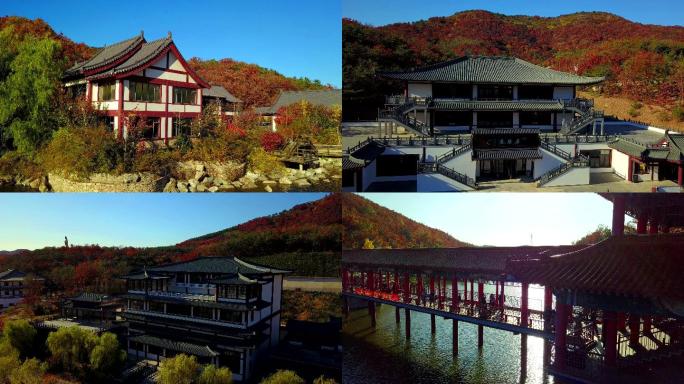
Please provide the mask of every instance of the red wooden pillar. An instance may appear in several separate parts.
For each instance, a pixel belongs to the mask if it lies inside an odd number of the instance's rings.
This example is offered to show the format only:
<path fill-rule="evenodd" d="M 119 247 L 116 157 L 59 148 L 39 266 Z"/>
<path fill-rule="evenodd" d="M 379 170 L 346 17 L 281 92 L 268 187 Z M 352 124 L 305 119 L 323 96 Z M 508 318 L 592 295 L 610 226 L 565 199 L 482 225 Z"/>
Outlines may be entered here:
<path fill-rule="evenodd" d="M 521 308 L 521 322 L 520 326 L 524 327 L 528 327 L 529 312 L 528 305 L 528 290 L 529 284 L 525 282 L 522 283 Z"/>
<path fill-rule="evenodd" d="M 683 186 L 684 186 L 684 166 L 681 162 L 678 166 L 678 177 L 677 181 L 678 185 Z"/>
<path fill-rule="evenodd" d="M 410 288 L 409 273 L 405 271 L 404 275 L 403 292 L 404 303 L 409 303 L 410 301 Z"/>
<path fill-rule="evenodd" d="M 482 301 L 483 303 L 485 298 L 484 291 L 484 283 L 480 281 L 478 283 L 478 302 L 482 303 Z"/>
<path fill-rule="evenodd" d="M 422 273 L 418 273 L 417 276 L 417 294 L 418 298 L 417 303 L 419 305 L 424 304 L 423 294 L 424 292 L 424 288 L 422 278 Z"/>
<path fill-rule="evenodd" d="M 630 344 L 638 344 L 639 342 L 640 317 L 638 315 L 634 314 L 630 314 L 629 321 L 630 340 Z"/>
<path fill-rule="evenodd" d="M 622 195 L 614 195 L 613 206 L 612 229 L 612 236 L 624 236 L 624 227 L 625 205 L 625 197 Z"/>
<path fill-rule="evenodd" d="M 389 272 L 386 272 L 386 288 L 388 292 L 391 292 L 391 277 Z"/>
<path fill-rule="evenodd" d="M 626 316 L 624 312 L 618 312 L 617 315 L 617 326 L 618 330 L 623 331 L 627 330 L 626 329 Z"/>
<path fill-rule="evenodd" d="M 643 326 L 643 330 L 644 334 L 651 333 L 652 321 L 652 317 L 648 316 L 645 316 L 644 319 Z"/>
<path fill-rule="evenodd" d="M 452 348 L 453 356 L 457 356 L 458 354 L 458 320 L 454 319 L 452 321 Z"/>
<path fill-rule="evenodd" d="M 555 359 L 554 364 L 558 369 L 562 369 L 565 367 L 567 348 L 566 343 L 566 339 L 568 320 L 568 316 L 571 308 L 566 303 L 557 302 L 556 307 L 555 330 L 554 338 L 555 354 Z"/>
<path fill-rule="evenodd" d="M 658 234 L 659 222 L 659 218 L 654 216 L 655 217 L 651 217 L 651 219 L 649 223 L 649 234 Z"/>
<path fill-rule="evenodd" d="M 372 272 L 368 272 L 367 289 L 371 291 L 371 295 L 374 295 L 374 272 L 370 271 Z"/>
<path fill-rule="evenodd" d="M 399 276 L 398 272 L 395 272 L 394 277 L 394 293 L 397 294 L 399 293 L 399 286 L 400 282 L 399 280 Z"/>
<path fill-rule="evenodd" d="M 452 278 L 452 285 L 451 283 L 452 289 L 452 307 L 451 311 L 456 313 L 458 306 L 458 297 L 459 299 L 458 292 L 458 281 L 456 275 L 453 275 Z"/>
<path fill-rule="evenodd" d="M 648 216 L 643 212 L 642 212 L 638 214 L 637 219 L 637 234 L 646 234 L 647 230 L 647 228 Z"/>
<path fill-rule="evenodd" d="M 463 284 L 464 282 L 464 302 L 467 306 L 468 302 L 468 283 L 467 279 L 464 279 Z"/>
<path fill-rule="evenodd" d="M 496 279 L 495 281 L 495 298 L 494 302 L 497 307 L 499 304 L 499 283 Z"/>
<path fill-rule="evenodd" d="M 429 296 L 430 300 L 430 305 L 433 305 L 435 298 L 435 287 L 434 274 L 432 274 L 431 273 L 429 282 L 430 294 Z"/>
<path fill-rule="evenodd" d="M 409 308 L 405 308 L 405 318 L 406 316 L 405 327 L 406 339 L 410 339 L 410 334 L 411 330 L 410 327 L 411 321 L 410 312 Z"/>
<path fill-rule="evenodd" d="M 504 308 L 505 306 L 505 291 L 504 293 L 505 282 L 503 281 L 501 282 L 500 299 L 500 304 L 501 308 Z"/>
<path fill-rule="evenodd" d="M 609 366 L 613 366 L 616 364 L 617 354 L 617 334 L 618 330 L 617 317 L 615 312 L 606 311 L 604 314 L 603 324 L 604 330 L 604 335 L 605 363 Z"/>
<path fill-rule="evenodd" d="M 552 293 L 553 291 L 551 287 L 547 286 L 545 286 L 544 291 L 544 311 L 550 311 L 552 308 Z"/>
<path fill-rule="evenodd" d="M 472 278 L 470 281 L 470 299 L 471 303 L 474 302 L 474 282 Z"/>

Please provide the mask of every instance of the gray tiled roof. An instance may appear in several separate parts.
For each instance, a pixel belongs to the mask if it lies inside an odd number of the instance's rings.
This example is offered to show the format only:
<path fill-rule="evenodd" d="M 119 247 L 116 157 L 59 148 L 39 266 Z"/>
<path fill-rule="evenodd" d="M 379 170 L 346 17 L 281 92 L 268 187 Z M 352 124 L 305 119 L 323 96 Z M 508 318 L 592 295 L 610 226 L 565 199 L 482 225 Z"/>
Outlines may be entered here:
<path fill-rule="evenodd" d="M 159 266 L 146 268 L 149 272 L 175 272 L 202 273 L 225 274 L 234 274 L 241 273 L 247 275 L 270 274 L 277 274 L 290 273 L 288 271 L 265 267 L 249 263 L 233 257 L 202 257 L 191 261 L 174 263 Z"/>
<path fill-rule="evenodd" d="M 472 133 L 482 135 L 490 135 L 513 134 L 539 134 L 541 129 L 535 128 L 474 128 Z"/>
<path fill-rule="evenodd" d="M 436 99 L 429 107 L 439 110 L 456 110 L 509 111 L 563 111 L 563 106 L 559 100 L 522 100 L 500 101 L 464 100 Z"/>
<path fill-rule="evenodd" d="M 98 76 L 103 75 L 114 75 L 130 71 L 142 66 L 153 59 L 173 42 L 171 37 L 167 37 L 143 44 L 139 50 L 127 60 L 114 68 L 113 69 L 102 74 L 98 74 Z"/>
<path fill-rule="evenodd" d="M 179 341 L 172 340 L 146 335 L 139 336 L 130 337 L 130 341 L 137 342 L 173 351 L 180 352 L 202 357 L 214 357 L 219 355 L 219 353 L 214 351 L 208 346 Z"/>
<path fill-rule="evenodd" d="M 479 247 L 445 248 L 390 249 L 371 249 L 347 250 L 343 251 L 342 262 L 346 264 L 393 267 L 399 269 L 403 267 L 423 267 L 445 272 L 458 271 L 505 272 L 506 261 L 511 258 L 521 259 L 545 257 L 577 249 L 575 246 L 523 246 L 519 247 Z"/>
<path fill-rule="evenodd" d="M 681 160 L 684 156 L 684 135 L 680 134 L 672 134 L 668 132 L 666 135 L 667 140 L 669 144 L 670 151 L 669 151 L 667 159 L 675 161 Z"/>
<path fill-rule="evenodd" d="M 96 302 L 100 302 L 104 301 L 113 300 L 114 299 L 110 296 L 105 294 L 94 293 L 88 292 L 82 292 L 77 296 L 70 299 L 75 301 Z"/>
<path fill-rule="evenodd" d="M 354 158 L 347 155 L 346 154 L 343 158 L 342 165 L 343 170 L 346 170 L 363 168 L 365 165 L 364 163 L 359 161 Z"/>
<path fill-rule="evenodd" d="M 66 71 L 66 75 L 71 76 L 76 75 L 85 71 L 90 70 L 113 63 L 132 51 L 138 48 L 144 41 L 143 33 L 134 37 L 102 48 L 89 60 L 76 64 Z"/>
<path fill-rule="evenodd" d="M 209 97 L 222 98 L 228 101 L 234 103 L 238 103 L 242 101 L 227 91 L 224 87 L 217 85 L 212 85 L 211 88 L 207 89 L 203 91 L 203 96 Z"/>
<path fill-rule="evenodd" d="M 302 101 L 306 101 L 311 104 L 329 106 L 342 106 L 342 93 L 340 89 L 333 89 L 331 90 L 318 90 L 296 91 L 283 91 L 273 105 L 269 107 L 261 107 L 256 109 L 258 113 L 267 114 L 275 114 L 282 107 L 298 103 Z"/>
<path fill-rule="evenodd" d="M 236 275 L 232 275 L 223 277 L 216 279 L 211 280 L 212 283 L 217 284 L 242 285 L 246 285 L 257 284 L 258 282 L 257 280 L 249 278 L 239 273 Z"/>
<path fill-rule="evenodd" d="M 357 150 L 351 154 L 354 158 L 366 161 L 373 160 L 380 155 L 385 151 L 385 147 L 383 145 L 379 144 L 373 141 Z"/>
<path fill-rule="evenodd" d="M 474 150 L 473 155 L 474 158 L 480 160 L 505 159 L 541 159 L 542 157 L 539 149 L 500 149 L 478 150 Z"/>
<path fill-rule="evenodd" d="M 26 273 L 13 269 L 9 269 L 3 272 L 0 272 L 0 280 L 1 280 L 21 279 L 26 277 Z"/>
<path fill-rule="evenodd" d="M 385 78 L 414 81 L 441 81 L 471 83 L 493 83 L 546 84 L 572 85 L 595 84 L 603 81 L 604 77 L 585 77 L 541 67 L 520 59 L 512 57 L 465 56 L 448 61 L 404 72 L 380 72 L 379 75 Z"/>
<path fill-rule="evenodd" d="M 624 139 L 626 138 L 619 138 L 612 142 L 608 143 L 609 147 L 625 154 L 635 157 L 641 158 L 645 153 L 647 149 L 646 146 L 635 141 Z"/>

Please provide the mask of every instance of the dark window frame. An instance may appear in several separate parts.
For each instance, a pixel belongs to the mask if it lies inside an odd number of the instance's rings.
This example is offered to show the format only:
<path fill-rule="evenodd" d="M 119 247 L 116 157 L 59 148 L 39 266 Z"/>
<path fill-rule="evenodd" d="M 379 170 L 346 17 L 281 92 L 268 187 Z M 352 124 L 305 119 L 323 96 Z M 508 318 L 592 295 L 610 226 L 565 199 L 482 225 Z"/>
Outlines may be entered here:
<path fill-rule="evenodd" d="M 148 82 L 129 80 L 129 101 L 142 102 L 146 102 L 161 103 L 161 85 Z"/>
<path fill-rule="evenodd" d="M 197 105 L 197 90 L 193 88 L 178 87 L 174 86 L 173 89 L 173 103 L 176 104 Z"/>
<path fill-rule="evenodd" d="M 97 101 L 116 101 L 116 82 L 108 82 L 104 83 L 98 83 L 98 90 Z"/>

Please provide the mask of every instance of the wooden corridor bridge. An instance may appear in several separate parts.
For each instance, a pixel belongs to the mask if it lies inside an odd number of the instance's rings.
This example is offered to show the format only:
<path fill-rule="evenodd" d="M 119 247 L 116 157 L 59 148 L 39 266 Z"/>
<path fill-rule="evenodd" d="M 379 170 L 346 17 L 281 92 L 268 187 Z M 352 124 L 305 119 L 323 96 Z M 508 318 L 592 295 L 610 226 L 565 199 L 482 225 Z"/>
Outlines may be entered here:
<path fill-rule="evenodd" d="M 431 333 L 436 333 L 436 317 L 452 320 L 453 355 L 458 355 L 458 323 L 463 322 L 477 325 L 478 348 L 484 347 L 484 327 L 522 334 L 521 353 L 525 353 L 526 335 L 545 338 L 545 362 L 555 374 L 596 382 L 613 381 L 621 369 L 647 366 L 652 363 L 681 358 L 684 352 L 684 233 L 671 233 L 670 229 L 684 227 L 684 197 L 667 194 L 607 194 L 603 196 L 613 202 L 613 237 L 592 246 L 495 247 L 435 249 L 380 249 L 343 251 L 342 280 L 345 312 L 349 312 L 350 299 L 367 301 L 371 326 L 375 326 L 376 304 L 394 306 L 396 322 L 400 323 L 403 309 L 406 339 L 411 337 L 411 312 L 421 312 L 431 316 Z M 624 214 L 637 218 L 637 234 L 628 235 L 624 233 Z M 530 299 L 530 285 L 544 292 Z"/>

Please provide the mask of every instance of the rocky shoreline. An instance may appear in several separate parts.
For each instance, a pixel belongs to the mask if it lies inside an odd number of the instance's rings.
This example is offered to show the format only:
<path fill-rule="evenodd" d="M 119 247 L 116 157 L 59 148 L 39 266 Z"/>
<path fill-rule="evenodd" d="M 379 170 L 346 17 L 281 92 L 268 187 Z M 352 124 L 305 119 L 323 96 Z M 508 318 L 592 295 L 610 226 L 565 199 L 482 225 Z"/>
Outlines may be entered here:
<path fill-rule="evenodd" d="M 17 176 L 0 178 L 0 189 L 4 190 L 52 192 L 218 192 L 245 191 L 291 191 L 312 190 L 331 191 L 340 189 L 341 177 L 341 158 L 320 158 L 320 167 L 303 170 L 287 168 L 269 173 L 259 173 L 247 170 L 246 164 L 190 161 L 178 163 L 172 176 L 161 176 L 151 173 L 131 173 L 119 175 L 99 174 L 90 175 L 86 180 L 52 173 L 36 178 Z"/>

